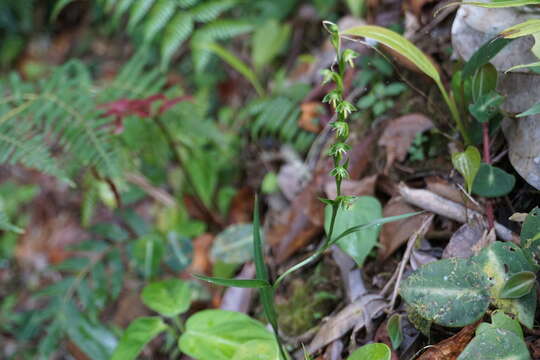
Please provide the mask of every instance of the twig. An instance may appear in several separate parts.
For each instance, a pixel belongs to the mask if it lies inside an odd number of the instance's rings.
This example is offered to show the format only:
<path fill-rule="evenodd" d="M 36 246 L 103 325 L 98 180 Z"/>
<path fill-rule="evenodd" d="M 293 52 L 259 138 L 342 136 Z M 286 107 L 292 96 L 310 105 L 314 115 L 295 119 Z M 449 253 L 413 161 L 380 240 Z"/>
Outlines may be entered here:
<path fill-rule="evenodd" d="M 489 126 L 487 121 L 482 124 L 483 134 L 483 153 L 484 163 L 491 164 L 490 148 L 489 133 Z M 494 226 L 494 216 L 493 205 L 490 199 L 486 199 L 486 214 L 488 222 L 488 230 L 491 230 Z"/>
<path fill-rule="evenodd" d="M 413 250 L 414 246 L 419 238 L 425 235 L 431 224 L 435 215 L 431 214 L 424 219 L 419 229 L 410 237 L 408 241 L 406 250 L 400 263 L 399 269 L 396 281 L 394 288 L 389 306 L 389 312 L 393 311 L 394 307 L 398 294 L 400 284 L 406 264 L 408 263 Z"/>
<path fill-rule="evenodd" d="M 466 223 L 471 218 L 475 216 L 481 216 L 481 214 L 476 211 L 470 209 L 466 209 L 463 205 L 457 203 L 440 196 L 430 191 L 421 189 L 412 189 L 401 183 L 398 187 L 401 194 L 405 201 L 422 209 L 427 210 L 436 214 L 462 223 Z M 506 241 L 510 241 L 519 242 L 519 238 L 512 231 L 501 224 L 495 222 L 494 225 L 498 237 Z"/>
<path fill-rule="evenodd" d="M 125 176 L 126 180 L 131 183 L 138 186 L 143 190 L 151 197 L 158 202 L 168 207 L 172 207 L 176 205 L 176 200 L 170 194 L 163 190 L 154 186 L 143 176 L 139 174 L 135 173 L 127 173 Z"/>

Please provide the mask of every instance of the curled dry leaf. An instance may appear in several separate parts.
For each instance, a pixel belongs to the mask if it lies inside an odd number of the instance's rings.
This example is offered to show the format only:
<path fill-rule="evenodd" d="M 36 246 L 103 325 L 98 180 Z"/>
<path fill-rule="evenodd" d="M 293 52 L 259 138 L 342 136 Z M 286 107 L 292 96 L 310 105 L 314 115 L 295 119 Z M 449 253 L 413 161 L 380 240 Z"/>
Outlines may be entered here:
<path fill-rule="evenodd" d="M 463 225 L 453 234 L 443 253 L 442 258 L 449 258 L 456 257 L 463 258 L 467 258 L 474 255 L 472 248 L 479 242 L 483 235 L 486 228 L 485 223 L 479 218 L 474 218 L 474 219 Z"/>
<path fill-rule="evenodd" d="M 451 184 L 447 181 L 439 177 L 433 176 L 425 179 L 427 185 L 427 189 L 434 193 L 439 195 L 454 202 L 459 203 L 469 208 L 479 212 L 483 213 L 483 209 L 482 209 L 476 204 L 469 200 L 460 189 L 456 186 Z"/>
<path fill-rule="evenodd" d="M 378 142 L 378 145 L 386 147 L 387 160 L 384 173 L 387 173 L 395 160 L 401 161 L 405 160 L 407 153 L 417 134 L 434 127 L 432 121 L 424 115 L 419 113 L 414 113 L 399 117 L 391 121 L 384 131 Z"/>
<path fill-rule="evenodd" d="M 211 269 L 212 264 L 210 258 L 210 253 L 214 237 L 213 235 L 207 233 L 201 235 L 197 237 L 193 240 L 193 258 L 192 263 L 190 267 L 190 272 L 198 274 L 209 274 Z"/>
<path fill-rule="evenodd" d="M 458 357 L 471 340 L 474 335 L 478 323 L 473 324 L 465 327 L 456 334 L 451 337 L 444 340 L 437 344 L 432 346 L 419 357 L 418 360 L 438 360 L 442 359 L 449 360 L 456 360 Z"/>
<path fill-rule="evenodd" d="M 410 237 L 422 224 L 422 217 L 418 216 L 415 216 L 398 221 L 387 223 L 382 226 L 380 237 L 380 245 L 378 252 L 379 259 L 384 260 L 392 254 L 402 245 L 407 242 Z M 386 204 L 383 210 L 383 216 L 387 217 L 400 215 L 416 211 L 416 210 L 409 205 L 400 197 L 394 197 Z"/>
<path fill-rule="evenodd" d="M 315 133 L 319 133 L 321 129 L 321 125 L 318 118 L 321 114 L 322 107 L 320 102 L 313 101 L 315 102 L 308 102 L 301 104 L 301 115 L 298 122 L 299 127 L 307 131 Z"/>

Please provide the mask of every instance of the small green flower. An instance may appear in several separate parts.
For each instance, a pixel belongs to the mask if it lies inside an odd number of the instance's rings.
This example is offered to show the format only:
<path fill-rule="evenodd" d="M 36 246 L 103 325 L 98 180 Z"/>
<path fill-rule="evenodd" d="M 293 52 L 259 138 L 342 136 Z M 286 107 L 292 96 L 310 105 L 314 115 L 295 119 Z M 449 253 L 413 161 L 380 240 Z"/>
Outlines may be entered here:
<path fill-rule="evenodd" d="M 331 70 L 327 69 L 323 69 L 321 72 L 323 79 L 322 84 L 326 84 L 332 81 L 334 81 L 335 83 L 337 76 L 338 78 L 338 74 Z"/>
<path fill-rule="evenodd" d="M 338 156 L 342 157 L 343 156 L 351 149 L 350 145 L 349 145 L 345 143 L 339 142 L 337 143 L 332 145 L 329 150 L 328 154 L 331 156 L 337 157 Z"/>
<path fill-rule="evenodd" d="M 348 63 L 351 68 L 354 68 L 354 59 L 358 57 L 359 55 L 359 54 L 351 49 L 347 49 L 343 52 L 342 56 L 345 63 Z"/>
<path fill-rule="evenodd" d="M 343 137 L 347 138 L 349 135 L 349 127 L 347 123 L 343 121 L 336 121 L 331 124 L 331 127 L 335 130 L 338 137 Z"/>
<path fill-rule="evenodd" d="M 331 104 L 335 109 L 338 104 L 338 103 L 342 101 L 342 98 L 340 92 L 336 90 L 332 90 L 324 96 L 323 100 L 323 103 L 327 103 Z"/>
<path fill-rule="evenodd" d="M 344 116 L 345 118 L 354 111 L 357 109 L 349 102 L 347 101 L 342 101 L 337 105 L 336 110 L 336 111 Z"/>
<path fill-rule="evenodd" d="M 346 168 L 342 166 L 338 166 L 331 170 L 330 175 L 337 179 L 335 180 L 341 181 L 341 180 L 346 178 L 349 176 L 348 172 Z"/>

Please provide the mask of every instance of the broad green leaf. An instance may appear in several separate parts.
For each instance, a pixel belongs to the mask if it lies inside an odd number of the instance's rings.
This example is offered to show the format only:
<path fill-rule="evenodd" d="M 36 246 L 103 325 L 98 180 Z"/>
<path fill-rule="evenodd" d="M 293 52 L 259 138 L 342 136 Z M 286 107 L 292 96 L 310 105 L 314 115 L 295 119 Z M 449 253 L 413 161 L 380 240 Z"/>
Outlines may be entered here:
<path fill-rule="evenodd" d="M 203 281 L 209 282 L 217 285 L 224 286 L 232 287 L 251 288 L 265 288 L 271 286 L 268 281 L 259 279 L 233 279 L 212 277 L 208 277 L 203 275 L 197 274 L 193 274 L 193 276 Z"/>
<path fill-rule="evenodd" d="M 481 160 L 481 156 L 479 150 L 474 146 L 468 146 L 464 152 L 452 154 L 451 158 L 454 168 L 462 175 L 465 180 L 468 193 L 472 192 L 472 187 L 476 176 L 480 168 Z"/>
<path fill-rule="evenodd" d="M 457 359 L 460 360 L 491 360 L 495 359 L 500 360 L 527 360 L 531 359 L 529 352 L 525 343 L 518 335 L 509 330 L 501 328 L 487 328 L 474 337 Z"/>
<path fill-rule="evenodd" d="M 290 24 L 281 24 L 275 19 L 271 19 L 264 24 L 256 28 L 252 38 L 252 59 L 256 70 L 259 71 L 265 66 L 269 64 L 274 58 L 282 52 L 285 47 L 290 36 L 291 28 Z"/>
<path fill-rule="evenodd" d="M 157 0 L 157 2 L 152 8 L 146 18 L 143 31 L 144 35 L 144 41 L 149 42 L 153 40 L 156 35 L 168 22 L 174 14 L 176 8 L 176 4 L 169 0 Z"/>
<path fill-rule="evenodd" d="M 355 199 L 350 207 L 340 207 L 337 213 L 333 234 L 339 234 L 355 226 L 367 224 L 377 219 L 382 217 L 382 208 L 379 201 L 376 198 L 368 196 L 363 196 Z M 365 260 L 377 242 L 378 236 L 380 231 L 380 227 L 370 227 L 358 231 L 342 238 L 336 243 L 340 248 L 354 259 L 359 266 L 363 265 Z M 328 205 L 325 210 L 325 230 L 328 235 L 331 220 L 332 208 Z"/>
<path fill-rule="evenodd" d="M 162 238 L 157 234 L 149 234 L 137 240 L 134 245 L 133 252 L 133 257 L 140 270 L 146 279 L 148 279 L 156 275 L 159 269 L 164 253 L 164 246 Z"/>
<path fill-rule="evenodd" d="M 535 207 L 527 216 L 522 226 L 522 229 L 520 234 L 521 244 L 522 247 L 527 247 L 531 241 L 535 241 L 537 237 L 540 232 L 540 207 Z"/>
<path fill-rule="evenodd" d="M 401 344 L 403 340 L 403 335 L 401 325 L 401 317 L 399 314 L 395 314 L 390 317 L 387 323 L 387 332 L 390 338 L 392 345 L 393 349 L 398 349 Z"/>
<path fill-rule="evenodd" d="M 504 102 L 504 97 L 496 92 L 491 90 L 491 92 L 484 94 L 478 98 L 474 104 L 470 104 L 468 108 L 470 112 L 478 122 L 483 123 L 487 122 L 500 112 L 499 106 Z"/>
<path fill-rule="evenodd" d="M 215 263 L 215 261 L 221 261 L 230 264 L 242 264 L 253 259 L 253 224 L 236 224 L 230 226 L 220 233 L 218 234 L 213 243 L 211 251 L 211 257 Z"/>
<path fill-rule="evenodd" d="M 391 360 L 391 351 L 389 347 L 385 344 L 381 343 L 374 343 L 372 344 L 368 344 L 361 347 L 353 352 L 347 359 L 348 360 Z"/>
<path fill-rule="evenodd" d="M 63 326 L 70 340 L 77 345 L 78 348 L 93 360 L 110 360 L 110 357 L 117 343 L 115 336 L 106 328 L 102 325 L 90 321 L 80 313 L 74 304 L 68 304 L 64 307 L 64 311 L 60 315 Z"/>
<path fill-rule="evenodd" d="M 436 68 L 428 57 L 411 42 L 402 36 L 388 29 L 379 26 L 367 25 L 354 27 L 342 32 L 342 35 L 353 36 L 360 36 L 375 40 L 396 51 L 401 55 L 405 57 L 418 67 L 423 72 L 430 77 L 437 83 L 440 83 L 440 75 Z"/>
<path fill-rule="evenodd" d="M 270 341 L 274 341 L 274 337 L 270 331 L 261 323 L 244 314 L 236 312 L 221 310 L 203 310 L 191 316 L 186 323 L 186 330 L 181 336 L 179 340 L 179 347 L 181 351 L 191 357 L 201 360 L 230 360 L 239 348 L 244 344 L 254 340 Z"/>
<path fill-rule="evenodd" d="M 279 356 L 279 349 L 275 341 L 271 340 L 254 340 L 246 343 L 242 344 L 234 354 L 231 360 L 281 360 Z"/>
<path fill-rule="evenodd" d="M 536 292 L 532 291 L 528 294 L 517 299 L 501 299 L 500 294 L 507 280 L 515 274 L 520 272 L 533 270 L 521 248 L 510 242 L 503 242 L 497 241 L 481 251 L 479 255 L 474 257 L 473 261 L 479 265 L 482 271 L 489 279 L 492 285 L 489 290 L 491 296 L 491 300 L 494 306 L 507 313 L 516 315 L 518 320 L 527 327 L 532 328 L 533 324 L 536 306 Z"/>
<path fill-rule="evenodd" d="M 472 192 L 477 195 L 485 197 L 497 197 L 506 195 L 513 189 L 515 182 L 515 177 L 501 169 L 485 163 L 482 163 L 473 184 Z"/>
<path fill-rule="evenodd" d="M 197 43 L 196 47 L 212 52 L 218 56 L 224 61 L 246 78 L 256 90 L 258 95 L 260 96 L 264 95 L 264 90 L 256 75 L 253 70 L 234 54 L 223 47 L 214 42 L 207 42 L 205 43 Z"/>
<path fill-rule="evenodd" d="M 488 63 L 494 57 L 507 45 L 513 40 L 497 37 L 490 40 L 480 47 L 471 57 L 464 66 L 462 74 L 463 80 L 465 80 L 469 77 L 473 75 L 479 68 Z"/>
<path fill-rule="evenodd" d="M 503 287 L 500 292 L 499 297 L 502 299 L 515 299 L 520 298 L 530 293 L 534 286 L 536 282 L 536 277 L 534 272 L 528 271 L 524 271 L 513 274 L 505 283 Z"/>
<path fill-rule="evenodd" d="M 497 71 L 494 66 L 488 63 L 479 68 L 475 73 L 472 78 L 471 85 L 472 97 L 474 103 L 484 95 L 495 91 L 497 83 L 498 75 Z"/>
<path fill-rule="evenodd" d="M 119 343 L 110 360 L 131 360 L 136 359 L 138 355 L 143 349 L 146 344 L 159 334 L 167 329 L 168 327 L 160 317 L 139 317 L 132 322 L 125 331 L 121 338 Z"/>
<path fill-rule="evenodd" d="M 512 39 L 534 34 L 540 32 L 540 19 L 531 19 L 524 22 L 510 27 L 502 31 L 500 35 L 505 38 Z M 540 4 L 540 2 L 537 3 Z"/>
<path fill-rule="evenodd" d="M 189 37 L 193 30 L 193 21 L 191 15 L 186 12 L 178 12 L 169 22 L 166 26 L 161 41 L 160 49 L 162 60 L 162 68 L 166 68 L 170 62 L 174 54 L 181 46 L 188 37 Z"/>
<path fill-rule="evenodd" d="M 496 328 L 501 328 L 512 331 L 522 339 L 524 338 L 523 330 L 520 324 L 517 320 L 513 319 L 500 310 L 496 310 L 491 314 L 492 321 L 492 325 Z"/>
<path fill-rule="evenodd" d="M 481 272 L 479 266 L 469 259 L 451 258 L 430 263 L 421 267 L 409 276 L 401 285 L 400 293 L 409 306 L 413 307 L 418 314 L 425 319 L 447 327 L 461 327 L 472 323 L 481 318 L 487 309 L 490 301 L 489 292 L 490 284 L 486 275 Z"/>
<path fill-rule="evenodd" d="M 166 317 L 173 317 L 185 312 L 189 309 L 191 298 L 191 291 L 188 285 L 184 282 L 175 278 L 151 283 L 145 286 L 141 294 L 142 302 L 151 309 Z"/>
<path fill-rule="evenodd" d="M 520 118 L 521 117 L 530 116 L 540 114 L 540 102 L 538 103 L 537 103 L 527 110 L 523 112 L 518 114 L 516 117 Z M 540 65 L 540 62 L 537 64 Z"/>

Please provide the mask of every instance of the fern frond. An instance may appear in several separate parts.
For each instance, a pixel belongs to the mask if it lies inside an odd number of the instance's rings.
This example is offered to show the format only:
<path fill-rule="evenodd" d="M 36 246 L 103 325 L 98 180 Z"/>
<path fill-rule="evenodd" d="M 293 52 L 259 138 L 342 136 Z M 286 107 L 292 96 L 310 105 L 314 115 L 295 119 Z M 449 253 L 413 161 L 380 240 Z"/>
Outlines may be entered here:
<path fill-rule="evenodd" d="M 191 34 L 193 30 L 193 21 L 191 15 L 188 13 L 179 13 L 172 18 L 172 19 L 165 28 L 164 35 L 161 44 L 162 69 L 163 68 L 167 67 L 176 50 L 180 48 L 184 42 Z"/>
<path fill-rule="evenodd" d="M 200 0 L 176 0 L 178 4 L 182 9 L 186 9 L 195 5 L 199 3 Z"/>
<path fill-rule="evenodd" d="M 10 223 L 10 222 L 7 216 L 4 212 L 0 210 L 0 230 L 3 231 L 19 233 L 23 233 L 25 231 L 24 230 Z"/>
<path fill-rule="evenodd" d="M 198 22 L 206 23 L 215 19 L 221 15 L 224 12 L 234 7 L 239 2 L 236 0 L 213 0 L 215 1 L 204 2 L 190 10 L 194 20 Z"/>
<path fill-rule="evenodd" d="M 128 30 L 132 31 L 135 27 L 144 17 L 152 6 L 156 0 L 137 0 L 134 5 L 130 12 L 130 16 L 128 24 Z"/>
<path fill-rule="evenodd" d="M 170 0 L 159 0 L 151 9 L 145 21 L 144 28 L 144 38 L 145 42 L 150 42 L 160 30 L 161 31 L 174 14 L 176 8 L 176 4 Z"/>

